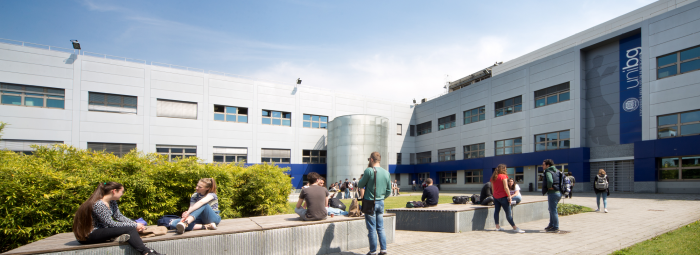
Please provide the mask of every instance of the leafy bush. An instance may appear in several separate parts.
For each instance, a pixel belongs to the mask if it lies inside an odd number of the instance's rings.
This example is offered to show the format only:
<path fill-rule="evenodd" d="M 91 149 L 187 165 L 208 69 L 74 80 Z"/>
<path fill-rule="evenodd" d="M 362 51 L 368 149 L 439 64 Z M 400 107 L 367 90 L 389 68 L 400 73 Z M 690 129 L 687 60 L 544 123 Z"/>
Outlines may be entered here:
<path fill-rule="evenodd" d="M 567 204 L 559 203 L 557 207 L 558 215 L 563 216 L 576 214 L 586 212 L 590 212 L 594 211 L 591 208 L 579 205 L 571 204 Z"/>
<path fill-rule="evenodd" d="M 119 202 L 121 212 L 126 216 L 132 218 L 142 217 L 152 224 L 163 214 L 179 214 L 188 209 L 190 197 L 198 180 L 207 177 L 215 177 L 222 218 L 276 214 L 285 211 L 288 197 L 292 189 L 290 177 L 284 173 L 289 170 L 272 165 L 254 165 L 247 168 L 240 164 L 201 164 L 195 157 L 169 163 L 164 156 L 133 151 L 120 158 L 110 154 L 79 149 L 66 145 L 58 145 L 52 148 L 38 147 L 34 155 L 20 155 L 7 151 L 0 151 L 0 236 L 0 253 L 58 233 L 72 231 L 73 216 L 78 207 L 89 197 L 100 182 L 116 181 L 123 184 L 126 190 Z"/>

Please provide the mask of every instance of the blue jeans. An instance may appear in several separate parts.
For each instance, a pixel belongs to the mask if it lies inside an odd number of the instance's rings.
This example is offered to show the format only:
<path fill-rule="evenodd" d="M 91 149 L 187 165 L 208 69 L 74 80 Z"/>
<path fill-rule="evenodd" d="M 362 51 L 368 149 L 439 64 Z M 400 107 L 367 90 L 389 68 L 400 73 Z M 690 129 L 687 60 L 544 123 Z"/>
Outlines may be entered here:
<path fill-rule="evenodd" d="M 210 205 L 206 204 L 196 210 L 190 213 L 190 214 L 195 220 L 189 224 L 185 230 L 190 232 L 196 224 L 203 224 L 216 223 L 217 225 L 221 222 L 221 218 L 218 210 L 213 210 Z M 175 228 L 180 221 L 174 221 L 170 224 L 172 228 Z M 186 219 L 181 219 L 184 220 Z"/>
<path fill-rule="evenodd" d="M 598 208 L 599 210 L 600 206 L 600 200 L 602 195 L 604 206 L 604 208 L 607 208 L 607 192 L 600 192 L 602 193 L 597 193 L 596 196 L 597 199 L 596 200 Z"/>
<path fill-rule="evenodd" d="M 387 251 L 386 236 L 384 230 L 383 222 L 384 200 L 376 200 L 375 204 L 375 208 L 374 215 L 369 215 L 365 214 L 366 226 L 368 230 L 368 234 L 369 242 L 370 253 L 376 253 L 377 249 L 377 235 L 379 236 L 379 240 L 381 251 Z"/>
<path fill-rule="evenodd" d="M 515 203 L 518 204 L 522 201 L 522 197 L 520 196 L 513 196 L 512 198 L 512 202 L 513 201 L 517 202 Z"/>
<path fill-rule="evenodd" d="M 345 190 L 345 199 L 351 198 L 350 197 L 350 190 L 351 189 L 347 188 Z"/>
<path fill-rule="evenodd" d="M 515 224 L 512 217 L 511 206 L 508 202 L 508 197 L 502 197 L 504 198 L 494 199 L 495 210 L 494 211 L 494 220 L 496 225 L 500 225 L 499 222 L 499 216 L 501 208 L 502 207 L 506 216 L 507 221 L 508 221 L 511 226 L 515 226 Z"/>
<path fill-rule="evenodd" d="M 559 227 L 558 213 L 557 211 L 558 203 L 560 200 L 562 196 L 560 192 L 555 192 L 557 193 L 548 193 L 548 207 L 550 215 L 550 221 L 549 226 L 558 229 Z"/>

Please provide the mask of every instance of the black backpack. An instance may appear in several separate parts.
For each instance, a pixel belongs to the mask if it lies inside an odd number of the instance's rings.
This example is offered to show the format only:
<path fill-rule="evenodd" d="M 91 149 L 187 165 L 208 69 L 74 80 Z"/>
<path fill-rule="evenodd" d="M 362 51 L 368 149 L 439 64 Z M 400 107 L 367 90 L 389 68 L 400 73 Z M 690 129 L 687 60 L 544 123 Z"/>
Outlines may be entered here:
<path fill-rule="evenodd" d="M 425 204 L 421 201 L 408 201 L 406 205 L 407 208 L 414 208 L 425 207 Z"/>
<path fill-rule="evenodd" d="M 477 195 L 475 194 L 471 196 L 472 205 L 473 204 L 480 204 L 481 200 L 480 199 L 480 195 Z"/>
<path fill-rule="evenodd" d="M 330 198 L 329 201 L 329 205 L 330 207 L 340 209 L 344 211 L 346 210 L 346 205 L 344 205 L 340 199 L 336 198 Z"/>
<path fill-rule="evenodd" d="M 157 226 L 164 226 L 168 228 L 169 229 L 171 229 L 171 225 L 170 224 L 171 220 L 180 220 L 181 218 L 181 217 L 174 215 L 165 215 L 163 216 L 157 220 Z"/>
<path fill-rule="evenodd" d="M 452 199 L 454 204 L 466 204 L 468 203 L 470 198 L 467 196 L 454 196 Z"/>

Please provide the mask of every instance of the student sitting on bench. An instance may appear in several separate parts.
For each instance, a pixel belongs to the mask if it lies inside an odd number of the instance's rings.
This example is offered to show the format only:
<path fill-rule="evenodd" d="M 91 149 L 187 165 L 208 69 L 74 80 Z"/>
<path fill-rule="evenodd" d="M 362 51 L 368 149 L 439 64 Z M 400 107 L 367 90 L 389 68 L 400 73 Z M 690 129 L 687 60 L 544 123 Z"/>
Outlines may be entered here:
<path fill-rule="evenodd" d="M 432 207 L 437 205 L 438 204 L 439 196 L 439 191 L 437 187 L 433 186 L 433 181 L 430 177 L 425 180 L 427 187 L 424 189 L 421 201 L 423 201 L 424 202 L 426 207 Z"/>

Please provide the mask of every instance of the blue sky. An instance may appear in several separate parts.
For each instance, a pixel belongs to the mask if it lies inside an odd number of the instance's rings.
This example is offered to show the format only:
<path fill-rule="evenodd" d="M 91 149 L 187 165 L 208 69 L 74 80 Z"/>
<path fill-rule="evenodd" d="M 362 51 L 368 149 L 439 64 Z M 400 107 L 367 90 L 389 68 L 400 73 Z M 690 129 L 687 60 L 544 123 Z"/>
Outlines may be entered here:
<path fill-rule="evenodd" d="M 82 49 L 86 51 L 223 72 L 292 84 L 300 76 L 304 85 L 357 94 L 371 94 L 388 100 L 409 103 L 412 98 L 430 97 L 442 92 L 445 81 L 458 79 L 499 61 L 505 62 L 653 2 L 649 0 L 533 1 L 317 1 L 291 0 L 267 1 L 106 1 L 0 0 L 0 38 L 71 48 L 69 39 L 80 39 Z"/>

